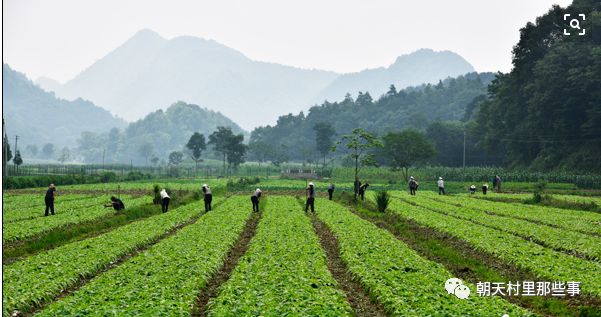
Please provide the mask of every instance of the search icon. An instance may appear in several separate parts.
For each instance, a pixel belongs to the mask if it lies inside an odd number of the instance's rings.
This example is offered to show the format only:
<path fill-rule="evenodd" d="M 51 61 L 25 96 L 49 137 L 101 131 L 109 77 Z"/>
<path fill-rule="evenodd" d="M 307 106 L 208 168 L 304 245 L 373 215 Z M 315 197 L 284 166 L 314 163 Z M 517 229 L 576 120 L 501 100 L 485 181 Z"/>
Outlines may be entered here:
<path fill-rule="evenodd" d="M 569 25 L 570 23 L 570 27 L 575 29 L 579 29 L 580 30 L 579 20 L 577 19 L 571 19 Z"/>

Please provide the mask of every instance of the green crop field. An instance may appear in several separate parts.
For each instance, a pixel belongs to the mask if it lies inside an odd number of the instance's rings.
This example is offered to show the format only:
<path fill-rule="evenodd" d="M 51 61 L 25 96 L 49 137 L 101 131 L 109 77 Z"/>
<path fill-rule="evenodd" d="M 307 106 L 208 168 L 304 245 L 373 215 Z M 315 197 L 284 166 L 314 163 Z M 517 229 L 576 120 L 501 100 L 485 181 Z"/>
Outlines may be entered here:
<path fill-rule="evenodd" d="M 44 189 L 12 191 L 3 197 L 3 316 L 362 316 L 371 310 L 370 316 L 597 316 L 601 313 L 601 213 L 579 209 L 580 203 L 598 203 L 600 198 L 561 194 L 555 198 L 574 203 L 573 208 L 559 208 L 528 203 L 531 194 L 490 193 L 485 200 L 482 194 L 439 195 L 430 191 L 421 191 L 415 196 L 389 184 L 372 184 L 372 188 L 391 188 L 389 205 L 384 214 L 376 211 L 376 190 L 368 190 L 364 201 L 352 202 L 352 182 L 338 183 L 333 202 L 324 197 L 329 181 L 315 181 L 317 194 L 315 215 L 304 213 L 304 189 L 308 180 L 270 179 L 229 189 L 228 180 L 171 180 L 59 186 L 54 216 L 44 217 Z M 492 296 L 481 293 L 482 282 L 510 282 L 578 282 L 579 294 L 518 296 L 503 294 Z M 171 190 L 174 207 L 164 214 L 152 202 L 154 184 Z M 460 298 L 445 288 L 447 279 L 459 277 L 469 291 L 467 298 Z M 206 181 L 214 190 L 213 210 L 205 213 L 199 187 Z M 118 212 L 102 206 L 119 190 L 127 208 Z M 250 196 L 256 186 L 264 190 L 260 214 L 252 211 Z M 37 243 L 36 251 L 24 251 L 14 258 L 9 252 Z M 47 242 L 54 236 L 62 237 L 68 233 L 68 240 Z M 359 294 L 367 300 L 360 303 Z"/>

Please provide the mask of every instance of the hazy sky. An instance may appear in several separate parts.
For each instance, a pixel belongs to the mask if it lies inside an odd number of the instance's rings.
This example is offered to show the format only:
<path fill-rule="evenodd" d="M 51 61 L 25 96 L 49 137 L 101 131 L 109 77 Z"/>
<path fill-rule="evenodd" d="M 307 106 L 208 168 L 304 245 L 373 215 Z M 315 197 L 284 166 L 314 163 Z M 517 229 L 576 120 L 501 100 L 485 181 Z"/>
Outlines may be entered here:
<path fill-rule="evenodd" d="M 183 35 L 192 35 L 218 41 L 243 53 L 253 59 L 303 67 L 349 72 L 391 64 L 398 55 L 409 53 L 420 48 L 455 51 L 465 58 L 479 71 L 510 71 L 511 50 L 519 38 L 519 28 L 546 12 L 553 4 L 568 5 L 571 0 L 415 0 L 411 1 L 393 0 L 310 0 L 296 1 L 274 0 L 167 1 L 141 0 L 132 1 L 124 0 L 3 0 L 3 60 L 13 68 L 24 73 L 33 79 L 44 75 L 63 82 L 69 79 L 117 47 L 140 29 L 149 28 L 168 38 Z"/>

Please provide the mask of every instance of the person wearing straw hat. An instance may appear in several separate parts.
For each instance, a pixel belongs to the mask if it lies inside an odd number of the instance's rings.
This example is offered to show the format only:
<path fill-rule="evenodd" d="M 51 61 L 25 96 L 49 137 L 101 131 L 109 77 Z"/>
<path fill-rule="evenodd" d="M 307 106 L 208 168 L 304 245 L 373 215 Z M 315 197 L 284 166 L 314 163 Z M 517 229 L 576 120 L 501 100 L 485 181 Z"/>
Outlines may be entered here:
<path fill-rule="evenodd" d="M 211 211 L 212 194 L 211 190 L 207 184 L 203 184 L 202 189 L 204 196 L 205 212 Z"/>
<path fill-rule="evenodd" d="M 418 183 L 413 176 L 410 176 L 409 184 L 410 194 L 412 195 L 416 195 L 416 191 L 418 187 Z"/>
<path fill-rule="evenodd" d="M 48 216 L 50 211 L 52 215 L 55 215 L 54 203 L 55 193 L 56 189 L 54 184 L 49 184 L 45 197 L 45 207 L 46 205 L 45 212 L 45 216 Z"/>
<path fill-rule="evenodd" d="M 444 181 L 442 177 L 439 177 L 437 183 L 439 191 L 439 195 L 445 195 Z"/>
<path fill-rule="evenodd" d="M 306 189 L 306 205 L 305 212 L 308 212 L 309 205 L 311 208 L 311 212 L 314 213 L 314 208 L 315 192 L 314 185 L 311 181 L 308 185 L 308 186 Z"/>
<path fill-rule="evenodd" d="M 262 191 L 258 188 L 257 188 L 251 197 L 251 201 L 253 206 L 253 212 L 259 212 L 259 198 L 261 197 Z"/>

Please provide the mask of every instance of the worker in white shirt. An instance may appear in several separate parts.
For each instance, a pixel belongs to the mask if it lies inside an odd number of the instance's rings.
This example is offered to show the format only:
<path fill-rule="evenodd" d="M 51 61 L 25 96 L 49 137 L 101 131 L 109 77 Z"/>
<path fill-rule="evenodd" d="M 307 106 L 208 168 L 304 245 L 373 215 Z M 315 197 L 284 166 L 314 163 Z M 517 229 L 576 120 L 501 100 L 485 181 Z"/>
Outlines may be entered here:
<path fill-rule="evenodd" d="M 253 206 L 253 212 L 259 212 L 259 198 L 261 197 L 262 191 L 258 188 L 257 188 L 251 197 L 251 201 Z"/>
<path fill-rule="evenodd" d="M 163 188 L 160 192 L 161 201 L 162 207 L 162 212 L 164 213 L 168 211 L 169 201 L 170 203 L 170 197 L 165 189 Z"/>
<path fill-rule="evenodd" d="M 439 191 L 439 195 L 445 195 L 444 181 L 442 177 L 439 177 L 437 184 L 438 186 Z"/>
<path fill-rule="evenodd" d="M 202 185 L 202 189 L 204 196 L 205 212 L 211 211 L 212 194 L 211 190 L 207 184 Z"/>

